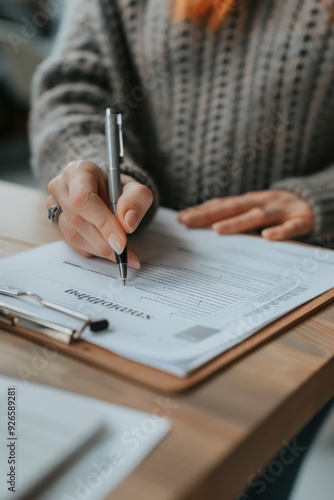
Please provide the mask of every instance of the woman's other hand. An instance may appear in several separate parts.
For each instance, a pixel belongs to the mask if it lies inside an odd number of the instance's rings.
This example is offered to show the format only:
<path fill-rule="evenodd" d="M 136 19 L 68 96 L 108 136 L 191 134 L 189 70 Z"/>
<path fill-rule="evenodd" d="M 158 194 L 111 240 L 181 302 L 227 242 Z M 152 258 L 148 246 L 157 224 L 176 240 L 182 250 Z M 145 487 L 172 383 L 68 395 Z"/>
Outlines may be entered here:
<path fill-rule="evenodd" d="M 281 190 L 270 190 L 266 191 L 251 192 L 238 196 L 212 199 L 200 205 L 181 211 L 178 215 L 178 221 L 190 228 L 198 228 L 211 226 L 213 230 L 220 234 L 228 234 L 246 232 L 264 228 L 261 235 L 268 240 L 284 240 L 309 234 L 314 229 L 314 215 L 312 209 L 307 202 L 292 192 Z"/>
<path fill-rule="evenodd" d="M 107 180 L 107 173 L 95 164 L 85 161 L 77 161 L 68 164 L 62 173 L 51 181 L 48 186 L 50 194 L 46 203 L 47 209 L 58 203 L 62 208 L 62 212 L 59 218 L 59 228 L 65 240 L 75 250 L 86 257 L 97 256 L 115 261 L 114 251 L 119 254 L 123 252 L 127 239 L 126 235 L 134 232 L 154 200 L 152 192 L 145 186 L 128 176 L 121 175 L 123 190 L 117 205 L 117 219 L 112 213 L 109 208 Z M 138 258 L 133 252 L 129 251 L 128 262 L 130 267 L 139 268 L 140 264 Z"/>

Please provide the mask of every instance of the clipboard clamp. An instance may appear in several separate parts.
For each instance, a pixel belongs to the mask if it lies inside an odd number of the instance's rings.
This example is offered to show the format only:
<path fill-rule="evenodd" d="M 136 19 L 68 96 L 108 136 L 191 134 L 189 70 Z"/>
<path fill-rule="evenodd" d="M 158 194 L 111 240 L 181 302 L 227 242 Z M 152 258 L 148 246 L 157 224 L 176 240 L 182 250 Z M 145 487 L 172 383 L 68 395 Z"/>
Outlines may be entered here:
<path fill-rule="evenodd" d="M 18 307 L 9 305 L 0 301 L 0 326 L 11 327 L 18 330 L 22 327 L 24 327 L 47 336 L 55 340 L 68 344 L 80 338 L 81 334 L 88 325 L 93 333 L 108 328 L 109 324 L 107 320 L 103 320 L 93 321 L 90 317 L 79 312 L 47 300 L 32 292 L 23 290 L 9 285 L 0 287 L 0 294 L 12 297 L 17 297 L 28 296 L 46 308 L 51 309 L 64 314 L 72 318 L 81 320 L 81 326 L 78 328 L 72 328 L 69 326 L 65 326 Z"/>

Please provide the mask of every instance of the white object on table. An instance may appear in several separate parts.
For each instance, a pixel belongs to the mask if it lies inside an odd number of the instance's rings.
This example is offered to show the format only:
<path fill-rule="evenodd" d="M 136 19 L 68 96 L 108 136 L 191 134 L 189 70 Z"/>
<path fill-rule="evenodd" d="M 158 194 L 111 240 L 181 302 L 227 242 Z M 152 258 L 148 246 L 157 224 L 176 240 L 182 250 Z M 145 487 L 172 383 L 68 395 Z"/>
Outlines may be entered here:
<path fill-rule="evenodd" d="M 0 500 L 27 498 L 38 500 L 68 500 L 80 497 L 85 490 L 88 499 L 102 499 L 124 479 L 151 451 L 166 435 L 170 429 L 169 421 L 149 414 L 49 387 L 0 376 Z M 15 419 L 9 419 L 13 408 L 12 402 L 8 407 L 8 388 L 15 388 Z M 15 492 L 8 490 L 7 473 L 12 474 L 11 466 L 15 468 L 14 478 Z M 15 435 L 9 435 L 9 422 L 15 423 Z M 9 463 L 14 457 L 14 462 Z"/>

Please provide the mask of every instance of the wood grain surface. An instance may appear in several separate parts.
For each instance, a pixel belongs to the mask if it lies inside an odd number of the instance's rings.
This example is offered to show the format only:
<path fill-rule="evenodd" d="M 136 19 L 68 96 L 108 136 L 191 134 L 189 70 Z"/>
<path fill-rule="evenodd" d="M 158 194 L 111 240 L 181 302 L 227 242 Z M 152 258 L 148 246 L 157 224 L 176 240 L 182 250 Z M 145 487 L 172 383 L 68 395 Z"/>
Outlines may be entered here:
<path fill-rule="evenodd" d="M 158 414 L 170 418 L 173 424 L 172 432 L 143 463 L 109 497 L 115 500 L 153 500 L 210 499 L 229 500 L 235 498 L 247 483 L 248 478 L 276 454 L 286 440 L 290 439 L 334 394 L 334 307 L 330 304 L 278 336 L 212 375 L 205 381 L 181 394 L 168 396 L 160 391 L 146 388 L 130 381 L 120 375 L 113 374 L 64 355 L 58 350 L 50 354 L 48 347 L 0 330 L 0 373 L 29 381 L 66 389 L 73 392 Z M 3 215 L 0 224 L 0 257 L 58 239 L 59 235 L 47 219 L 44 206 L 45 194 L 0 181 L 0 207 Z"/>

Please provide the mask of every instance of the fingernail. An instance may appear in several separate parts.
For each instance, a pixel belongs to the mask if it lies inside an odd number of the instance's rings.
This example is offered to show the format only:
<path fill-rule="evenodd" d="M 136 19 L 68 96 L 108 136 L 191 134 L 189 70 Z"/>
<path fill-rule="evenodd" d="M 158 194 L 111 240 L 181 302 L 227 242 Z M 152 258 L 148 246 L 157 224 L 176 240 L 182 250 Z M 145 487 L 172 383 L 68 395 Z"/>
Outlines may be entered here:
<path fill-rule="evenodd" d="M 131 258 L 128 258 L 128 263 L 129 267 L 133 268 L 134 269 L 139 270 L 141 266 L 139 261 L 137 261 Z"/>
<path fill-rule="evenodd" d="M 139 222 L 139 218 L 138 213 L 134 210 L 130 210 L 126 212 L 124 220 L 130 232 L 133 232 L 137 227 Z"/>
<path fill-rule="evenodd" d="M 119 255 L 122 253 L 125 247 L 125 245 L 124 245 L 116 234 L 110 234 L 112 235 L 108 238 L 108 242 L 109 244 L 115 252 Z"/>

